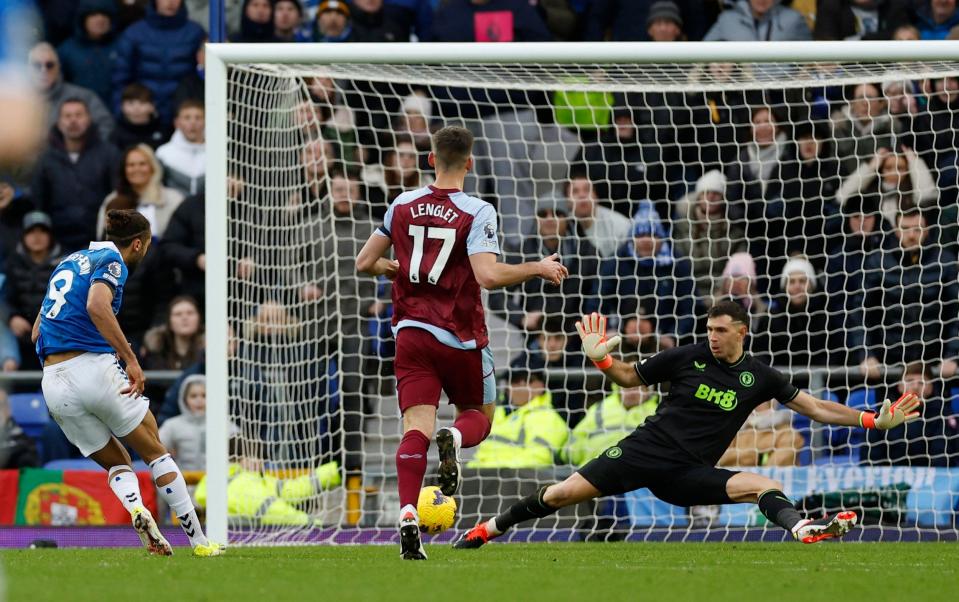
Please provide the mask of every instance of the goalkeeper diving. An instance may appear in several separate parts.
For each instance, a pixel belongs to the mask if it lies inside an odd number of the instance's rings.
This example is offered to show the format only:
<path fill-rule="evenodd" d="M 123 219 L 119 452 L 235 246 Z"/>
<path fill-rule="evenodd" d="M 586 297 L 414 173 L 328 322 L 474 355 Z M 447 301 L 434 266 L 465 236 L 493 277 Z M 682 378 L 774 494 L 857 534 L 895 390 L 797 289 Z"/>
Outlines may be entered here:
<path fill-rule="evenodd" d="M 920 398 L 909 392 L 893 403 L 886 399 L 878 413 L 862 412 L 838 403 L 817 399 L 794 386 L 785 375 L 744 352 L 748 320 L 746 309 L 733 301 L 720 301 L 707 314 L 707 342 L 670 348 L 633 365 L 611 356 L 620 343 L 619 335 L 606 339 L 606 318 L 594 312 L 576 324 L 584 352 L 605 375 L 623 388 L 669 382 L 669 394 L 645 423 L 560 483 L 549 485 L 512 505 L 507 511 L 473 528 L 454 544 L 454 548 L 477 548 L 521 522 L 547 516 L 562 508 L 595 498 L 647 488 L 660 500 L 679 506 L 755 503 L 769 521 L 783 528 L 801 543 L 812 543 L 843 536 L 857 524 L 856 512 L 842 511 L 830 517 L 804 518 L 785 494 L 781 483 L 762 475 L 717 468 L 717 462 L 755 407 L 772 399 L 822 424 L 887 430 L 919 418 Z"/>

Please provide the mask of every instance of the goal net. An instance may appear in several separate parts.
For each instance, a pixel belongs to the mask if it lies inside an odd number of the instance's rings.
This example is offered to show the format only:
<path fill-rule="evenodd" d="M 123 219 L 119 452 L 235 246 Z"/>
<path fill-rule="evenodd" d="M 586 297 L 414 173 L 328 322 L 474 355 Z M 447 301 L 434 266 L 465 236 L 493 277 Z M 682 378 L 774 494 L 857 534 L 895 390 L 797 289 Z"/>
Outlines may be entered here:
<path fill-rule="evenodd" d="M 433 540 L 445 541 L 548 483 L 560 481 L 642 423 L 668 393 L 668 385 L 630 390 L 616 388 L 581 355 L 573 323 L 582 312 L 601 311 L 624 338 L 623 357 L 636 361 L 666 348 L 705 340 L 705 311 L 718 299 L 736 299 L 750 312 L 749 352 L 774 366 L 811 394 L 869 411 L 909 390 L 924 397 L 923 420 L 888 432 L 822 426 L 775 403 L 755 411 L 719 463 L 772 476 L 813 517 L 844 507 L 858 509 L 866 525 L 856 538 L 954 537 L 959 485 L 956 390 L 951 379 L 959 349 L 959 309 L 956 127 L 959 123 L 959 62 L 941 60 L 865 62 L 818 54 L 818 61 L 737 60 L 726 50 L 715 61 L 642 63 L 584 58 L 536 63 L 537 53 L 438 64 L 425 49 L 413 59 L 333 59 L 245 49 L 223 64 L 214 52 L 211 146 L 208 223 L 212 257 L 221 256 L 208 281 L 211 371 L 209 522 L 228 525 L 230 543 L 389 542 L 395 537 L 398 509 L 394 455 L 402 433 L 393 375 L 390 282 L 355 274 L 354 258 L 397 193 L 431 184 L 429 133 L 442 125 L 461 124 L 475 133 L 475 165 L 464 188 L 498 209 L 502 260 L 516 263 L 557 252 L 571 274 L 561 288 L 534 282 L 484 295 L 500 397 L 491 440 L 464 453 L 465 475 L 455 529 Z M 676 507 L 643 490 L 568 508 L 509 533 L 511 541 L 783 539 L 752 505 Z M 438 424 L 449 424 L 454 414 L 443 398 Z M 435 481 L 436 456 L 432 449 L 426 485 Z M 702 402 L 731 405 L 717 393 Z"/>

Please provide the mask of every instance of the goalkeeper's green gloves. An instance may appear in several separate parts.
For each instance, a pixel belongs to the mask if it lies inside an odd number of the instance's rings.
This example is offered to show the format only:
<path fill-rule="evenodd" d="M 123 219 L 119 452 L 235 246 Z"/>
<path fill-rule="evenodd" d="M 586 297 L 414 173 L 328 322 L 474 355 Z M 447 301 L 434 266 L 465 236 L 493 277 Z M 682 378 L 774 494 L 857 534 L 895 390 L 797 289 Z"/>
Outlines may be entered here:
<path fill-rule="evenodd" d="M 615 336 L 606 340 L 606 317 L 594 312 L 588 315 L 583 315 L 582 320 L 575 323 L 582 342 L 582 350 L 599 369 L 604 370 L 612 366 L 613 358 L 609 354 L 618 347 L 621 341 L 621 336 Z"/>
<path fill-rule="evenodd" d="M 888 430 L 920 418 L 918 409 L 921 404 L 920 398 L 912 393 L 905 393 L 896 402 L 892 403 L 886 398 L 878 413 L 860 412 L 860 423 L 864 428 L 873 429 Z"/>

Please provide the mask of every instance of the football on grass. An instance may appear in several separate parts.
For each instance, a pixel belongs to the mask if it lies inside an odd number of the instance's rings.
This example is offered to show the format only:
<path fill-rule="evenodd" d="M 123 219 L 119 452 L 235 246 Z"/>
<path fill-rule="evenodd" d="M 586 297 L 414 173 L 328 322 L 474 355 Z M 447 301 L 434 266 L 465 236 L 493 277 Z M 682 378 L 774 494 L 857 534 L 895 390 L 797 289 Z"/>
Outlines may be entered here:
<path fill-rule="evenodd" d="M 443 494 L 438 486 L 431 486 L 421 489 L 417 505 L 420 523 L 420 531 L 433 535 L 443 532 L 453 525 L 457 507 L 454 499 Z"/>

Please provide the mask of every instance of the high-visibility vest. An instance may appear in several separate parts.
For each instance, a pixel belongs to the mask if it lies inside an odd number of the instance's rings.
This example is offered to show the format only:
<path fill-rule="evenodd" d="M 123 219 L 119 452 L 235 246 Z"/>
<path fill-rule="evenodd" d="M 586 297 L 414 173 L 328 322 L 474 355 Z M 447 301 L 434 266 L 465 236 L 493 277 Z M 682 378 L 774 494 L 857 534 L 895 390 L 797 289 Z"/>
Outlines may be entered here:
<path fill-rule="evenodd" d="M 659 402 L 659 396 L 655 395 L 640 405 L 627 409 L 622 405 L 618 391 L 616 391 L 588 409 L 585 417 L 575 427 L 570 435 L 569 442 L 564 451 L 564 459 L 572 464 L 581 465 L 598 456 L 626 436 L 655 412 Z"/>
<path fill-rule="evenodd" d="M 230 464 L 228 472 L 227 503 L 228 516 L 259 521 L 262 525 L 282 525 L 305 526 L 311 524 L 312 520 L 308 514 L 297 508 L 296 504 L 305 502 L 320 491 L 338 486 L 342 482 L 337 462 L 329 462 L 305 475 L 290 479 L 279 479 L 271 474 L 245 470 L 238 464 Z M 206 475 L 197 486 L 194 495 L 199 506 L 206 508 Z"/>
<path fill-rule="evenodd" d="M 550 393 L 546 392 L 507 415 L 503 407 L 496 407 L 491 433 L 478 447 L 475 456 L 467 465 L 472 468 L 529 468 L 548 467 L 553 465 L 567 439 L 569 432 L 565 422 L 552 406 Z"/>

